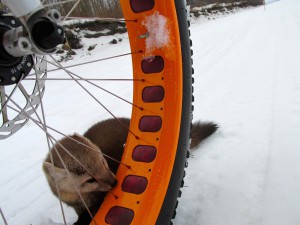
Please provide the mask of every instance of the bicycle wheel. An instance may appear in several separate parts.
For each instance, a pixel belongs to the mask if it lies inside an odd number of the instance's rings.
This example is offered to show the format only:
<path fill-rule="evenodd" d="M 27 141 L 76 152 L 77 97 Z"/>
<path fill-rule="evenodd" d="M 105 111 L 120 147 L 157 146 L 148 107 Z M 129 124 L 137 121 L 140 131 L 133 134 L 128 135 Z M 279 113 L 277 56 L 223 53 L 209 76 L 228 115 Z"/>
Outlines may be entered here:
<path fill-rule="evenodd" d="M 132 52 L 136 52 L 139 54 L 132 54 L 133 79 L 142 82 L 134 82 L 132 104 L 139 107 L 132 107 L 130 127 L 124 152 L 122 159 L 122 163 L 130 167 L 119 167 L 116 177 L 119 182 L 113 191 L 114 195 L 107 195 L 102 205 L 91 224 L 111 224 L 115 225 L 138 224 L 160 224 L 164 225 L 170 223 L 173 216 L 180 190 L 183 185 L 184 169 L 189 146 L 189 135 L 192 116 L 192 76 L 190 43 L 185 0 L 146 0 L 142 1 L 136 0 L 120 0 L 128 32 Z M 43 95 L 44 90 L 42 86 L 42 93 L 33 92 L 33 96 Z M 24 124 L 28 118 L 21 117 Z M 12 126 L 4 124 L 2 125 L 7 128 Z"/>

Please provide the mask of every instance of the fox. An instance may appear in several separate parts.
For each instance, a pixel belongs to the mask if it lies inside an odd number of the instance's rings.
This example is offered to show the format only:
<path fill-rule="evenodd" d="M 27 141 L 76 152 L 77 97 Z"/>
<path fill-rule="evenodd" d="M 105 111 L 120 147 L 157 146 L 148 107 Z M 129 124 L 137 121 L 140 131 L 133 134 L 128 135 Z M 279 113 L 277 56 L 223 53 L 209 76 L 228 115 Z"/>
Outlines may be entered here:
<path fill-rule="evenodd" d="M 45 159 L 42 167 L 50 188 L 54 195 L 69 206 L 73 207 L 78 216 L 78 220 L 74 225 L 89 225 L 92 219 L 90 214 L 94 216 L 104 200 L 107 193 L 117 185 L 116 173 L 123 154 L 130 123 L 130 119 L 126 118 L 112 118 L 97 123 L 92 126 L 82 135 L 75 133 L 73 135 L 67 136 L 58 141 L 50 150 Z M 212 122 L 205 122 L 199 121 L 192 124 L 190 149 L 195 149 L 205 139 L 211 135 L 218 129 L 218 125 Z M 110 156 L 106 159 L 104 156 Z"/>

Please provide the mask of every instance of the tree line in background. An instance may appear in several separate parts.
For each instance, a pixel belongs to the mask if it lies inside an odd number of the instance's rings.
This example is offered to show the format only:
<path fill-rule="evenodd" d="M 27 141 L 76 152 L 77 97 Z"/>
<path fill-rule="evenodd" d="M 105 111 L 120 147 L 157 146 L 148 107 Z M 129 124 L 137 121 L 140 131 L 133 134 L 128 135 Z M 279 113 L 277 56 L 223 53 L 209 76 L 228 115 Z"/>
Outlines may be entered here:
<path fill-rule="evenodd" d="M 212 4 L 230 3 L 234 3 L 243 2 L 247 3 L 247 5 L 255 6 L 262 5 L 264 4 L 264 0 L 188 0 L 192 8 L 195 7 L 200 7 Z"/>
<path fill-rule="evenodd" d="M 71 14 L 70 16 L 73 17 L 91 17 L 112 18 L 121 18 L 123 17 L 120 5 L 119 4 L 119 0 L 81 0 L 77 5 L 78 0 L 72 0 L 68 1 L 64 0 L 44 0 L 45 4 L 49 6 L 51 8 L 55 8 L 59 10 L 63 16 L 68 14 L 70 10 L 73 10 Z M 64 2 L 60 5 L 59 2 Z M 72 8 L 77 4 L 74 9 Z"/>
<path fill-rule="evenodd" d="M 50 8 L 55 8 L 59 10 L 63 16 L 68 14 L 71 9 L 76 5 L 75 7 L 70 16 L 73 17 L 90 17 L 113 18 L 121 18 L 123 17 L 121 9 L 119 4 L 119 0 L 81 0 L 76 6 L 78 0 L 45 0 L 42 2 Z M 191 7 L 199 7 L 211 4 L 222 3 L 229 3 L 242 2 L 238 0 L 186 0 L 190 3 Z M 250 5 L 255 6 L 264 4 L 264 0 L 246 0 L 242 1 Z M 5 11 L 5 6 L 0 2 L 0 11 Z"/>
<path fill-rule="evenodd" d="M 71 17 L 91 17 L 112 18 L 121 18 L 123 17 L 120 5 L 119 4 L 119 0 L 80 0 L 82 1 L 74 0 L 43 0 L 43 5 L 51 8 L 58 9 L 63 16 L 68 14 L 72 9 Z M 5 13 L 8 11 L 6 6 L 0 2 L 0 13 Z"/>

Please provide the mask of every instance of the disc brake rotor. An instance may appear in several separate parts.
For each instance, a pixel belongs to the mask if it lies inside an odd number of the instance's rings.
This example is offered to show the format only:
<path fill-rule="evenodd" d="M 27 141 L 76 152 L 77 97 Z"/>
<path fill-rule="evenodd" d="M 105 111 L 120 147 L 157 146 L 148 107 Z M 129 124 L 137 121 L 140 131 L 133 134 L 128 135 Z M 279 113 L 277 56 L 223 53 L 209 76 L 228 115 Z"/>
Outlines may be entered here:
<path fill-rule="evenodd" d="M 47 76 L 47 65 L 45 56 L 35 56 L 31 55 L 20 57 L 14 57 L 10 55 L 4 50 L 3 44 L 3 34 L 8 30 L 21 26 L 20 22 L 11 16 L 0 16 L 0 139 L 5 139 L 17 132 L 20 129 L 27 123 L 31 115 L 35 113 L 41 102 L 45 89 L 45 80 Z M 35 76 L 35 79 L 24 82 L 21 81 L 31 73 Z"/>

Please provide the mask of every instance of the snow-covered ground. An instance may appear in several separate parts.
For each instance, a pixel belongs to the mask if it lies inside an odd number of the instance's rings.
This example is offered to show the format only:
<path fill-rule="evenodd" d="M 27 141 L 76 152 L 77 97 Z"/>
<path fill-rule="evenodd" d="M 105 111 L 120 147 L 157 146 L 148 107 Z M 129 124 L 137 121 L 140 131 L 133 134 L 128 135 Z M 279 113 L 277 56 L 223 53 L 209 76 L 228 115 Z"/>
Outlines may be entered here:
<path fill-rule="evenodd" d="M 220 129 L 196 150 L 192 152 L 193 157 L 189 161 L 183 194 L 177 212 L 175 225 L 299 225 L 300 218 L 300 75 L 300 0 L 280 0 L 262 7 L 254 8 L 208 22 L 195 21 L 191 26 L 193 43 L 195 76 L 195 119 L 211 120 L 219 123 Z M 49 189 L 41 169 L 42 162 L 47 152 L 44 134 L 30 121 L 23 129 L 9 139 L 0 142 L 0 178 L 0 206 L 5 215 L 9 225 L 47 225 L 61 224 L 62 220 L 59 216 L 59 204 Z M 66 133 L 82 133 L 95 122 L 110 116 L 91 100 L 87 100 L 77 86 L 63 81 L 56 82 L 48 81 L 44 100 L 48 124 Z M 86 77 L 117 77 L 131 74 L 130 57 L 124 57 L 101 63 L 98 67 L 87 65 L 71 69 L 76 73 Z M 82 52 L 75 57 L 77 63 L 117 54 L 122 54 L 130 51 L 125 40 L 115 45 L 108 44 L 110 37 L 102 37 L 95 49 L 88 54 Z M 130 116 L 130 107 L 120 101 L 102 99 L 117 116 Z M 130 99 L 131 82 L 126 85 L 119 83 L 108 83 L 107 89 Z M 69 223 L 77 219 L 72 210 L 68 208 L 67 216 Z M 91 39 L 87 45 L 95 44 Z M 65 64 L 74 64 L 73 60 Z"/>

